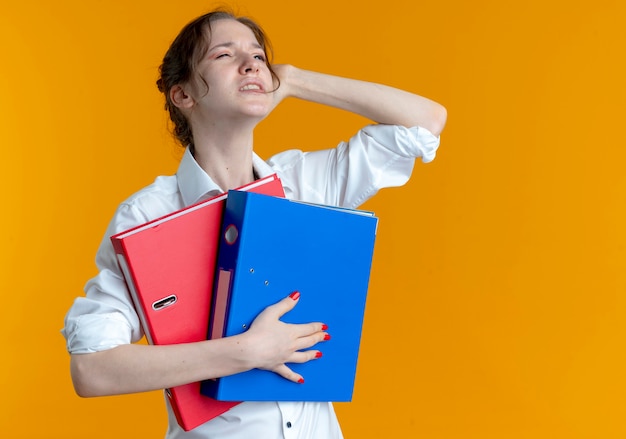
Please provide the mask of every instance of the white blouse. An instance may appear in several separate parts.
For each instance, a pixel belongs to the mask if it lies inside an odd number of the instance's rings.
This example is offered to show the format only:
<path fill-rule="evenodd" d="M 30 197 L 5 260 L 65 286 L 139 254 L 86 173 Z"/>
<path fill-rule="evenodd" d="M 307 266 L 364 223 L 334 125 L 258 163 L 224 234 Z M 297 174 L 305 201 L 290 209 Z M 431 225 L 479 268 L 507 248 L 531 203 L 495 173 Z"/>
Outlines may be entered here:
<path fill-rule="evenodd" d="M 403 185 L 411 175 L 415 159 L 419 157 L 425 163 L 433 161 L 440 139 L 421 127 L 408 128 L 388 125 L 369 125 L 358 132 L 347 142 L 341 142 L 336 148 L 311 152 L 289 150 L 276 155 L 266 162 L 254 154 L 253 165 L 257 175 L 262 177 L 275 173 L 281 178 L 287 198 L 325 204 L 356 208 L 383 188 Z M 63 333 L 66 339 L 68 352 L 74 354 L 95 352 L 138 341 L 142 338 L 143 332 L 120 270 L 109 237 L 114 234 L 180 209 L 223 192 L 200 167 L 187 148 L 175 176 L 162 176 L 121 203 L 109 225 L 96 256 L 99 273 L 85 285 L 85 297 L 78 297 L 66 315 Z M 331 403 L 305 402 L 246 402 L 236 406 L 224 414 L 188 432 L 179 427 L 170 405 L 166 402 L 169 419 L 169 426 L 166 438 L 194 438 L 247 439 L 260 436 L 268 439 L 343 438 Z"/>

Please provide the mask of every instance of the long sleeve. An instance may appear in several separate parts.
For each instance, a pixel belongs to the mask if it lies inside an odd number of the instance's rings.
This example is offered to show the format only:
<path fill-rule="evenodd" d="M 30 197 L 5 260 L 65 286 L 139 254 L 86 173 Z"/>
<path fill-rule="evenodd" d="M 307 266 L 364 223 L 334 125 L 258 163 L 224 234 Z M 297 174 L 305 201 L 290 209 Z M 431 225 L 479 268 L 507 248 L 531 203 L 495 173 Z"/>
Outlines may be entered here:
<path fill-rule="evenodd" d="M 285 189 L 288 197 L 312 202 L 356 208 L 377 193 L 380 188 L 400 186 L 407 182 L 413 170 L 415 159 L 420 158 L 426 164 L 434 159 L 440 140 L 424 128 L 418 127 L 406 128 L 401 126 L 385 125 L 370 125 L 357 132 L 348 142 L 341 142 L 336 148 L 310 152 L 291 150 L 278 154 L 267 162 L 279 175 L 285 183 Z"/>

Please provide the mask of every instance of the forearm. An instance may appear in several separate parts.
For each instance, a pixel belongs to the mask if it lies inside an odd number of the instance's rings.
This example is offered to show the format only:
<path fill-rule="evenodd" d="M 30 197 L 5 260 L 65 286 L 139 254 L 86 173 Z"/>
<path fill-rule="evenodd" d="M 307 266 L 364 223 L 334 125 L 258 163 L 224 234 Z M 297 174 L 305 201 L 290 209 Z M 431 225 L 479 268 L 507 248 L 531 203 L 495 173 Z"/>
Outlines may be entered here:
<path fill-rule="evenodd" d="M 238 335 L 193 343 L 169 345 L 148 345 L 128 344 L 104 351 L 86 354 L 73 354 L 71 360 L 71 373 L 76 393 L 86 397 L 141 392 L 178 386 L 207 379 L 222 377 L 256 368 L 272 371 L 293 382 L 299 382 L 303 377 L 290 369 L 286 363 L 301 363 L 318 358 L 319 351 L 309 348 L 326 339 L 325 325 L 319 322 L 292 324 L 283 323 L 280 318 L 297 304 L 300 294 L 293 293 L 280 301 L 267 307 L 257 316 L 248 330 Z"/>
<path fill-rule="evenodd" d="M 285 68 L 284 80 L 287 94 L 293 97 L 338 108 L 358 114 L 379 123 L 385 124 L 402 125 L 407 127 L 420 126 L 427 129 L 436 136 L 440 134 L 446 122 L 446 111 L 443 106 L 427 98 L 399 89 L 380 84 L 335 76 L 300 69 L 292 66 Z"/>
<path fill-rule="evenodd" d="M 194 343 L 160 346 L 132 344 L 119 346 L 109 350 L 87 354 L 73 354 L 71 360 L 71 371 L 75 389 L 78 394 L 86 397 L 141 392 L 172 387 L 198 381 L 232 374 L 244 371 L 253 367 L 248 358 L 245 339 L 241 337 L 229 337 L 223 339 Z"/>

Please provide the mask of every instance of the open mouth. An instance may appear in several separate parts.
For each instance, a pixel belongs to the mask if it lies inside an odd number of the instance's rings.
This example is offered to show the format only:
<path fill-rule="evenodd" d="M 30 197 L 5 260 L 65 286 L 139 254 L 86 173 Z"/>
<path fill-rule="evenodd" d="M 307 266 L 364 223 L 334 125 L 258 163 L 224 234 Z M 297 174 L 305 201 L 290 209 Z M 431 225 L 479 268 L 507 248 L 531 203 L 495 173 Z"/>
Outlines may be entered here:
<path fill-rule="evenodd" d="M 253 90 L 260 91 L 263 89 L 257 84 L 248 84 L 240 88 L 241 91 Z"/>

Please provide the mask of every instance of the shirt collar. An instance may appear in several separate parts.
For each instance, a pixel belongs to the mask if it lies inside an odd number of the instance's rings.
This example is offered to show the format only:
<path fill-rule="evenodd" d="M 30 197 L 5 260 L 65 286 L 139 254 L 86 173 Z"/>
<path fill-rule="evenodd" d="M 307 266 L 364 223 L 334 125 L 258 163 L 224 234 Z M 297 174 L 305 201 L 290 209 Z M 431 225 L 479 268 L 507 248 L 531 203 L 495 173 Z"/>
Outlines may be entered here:
<path fill-rule="evenodd" d="M 224 192 L 199 165 L 193 156 L 189 148 L 186 148 L 178 168 L 176 175 L 177 175 L 178 187 L 182 197 L 185 207 L 212 197 Z M 276 172 L 255 153 L 253 151 L 253 167 L 258 177 L 263 178 Z"/>

